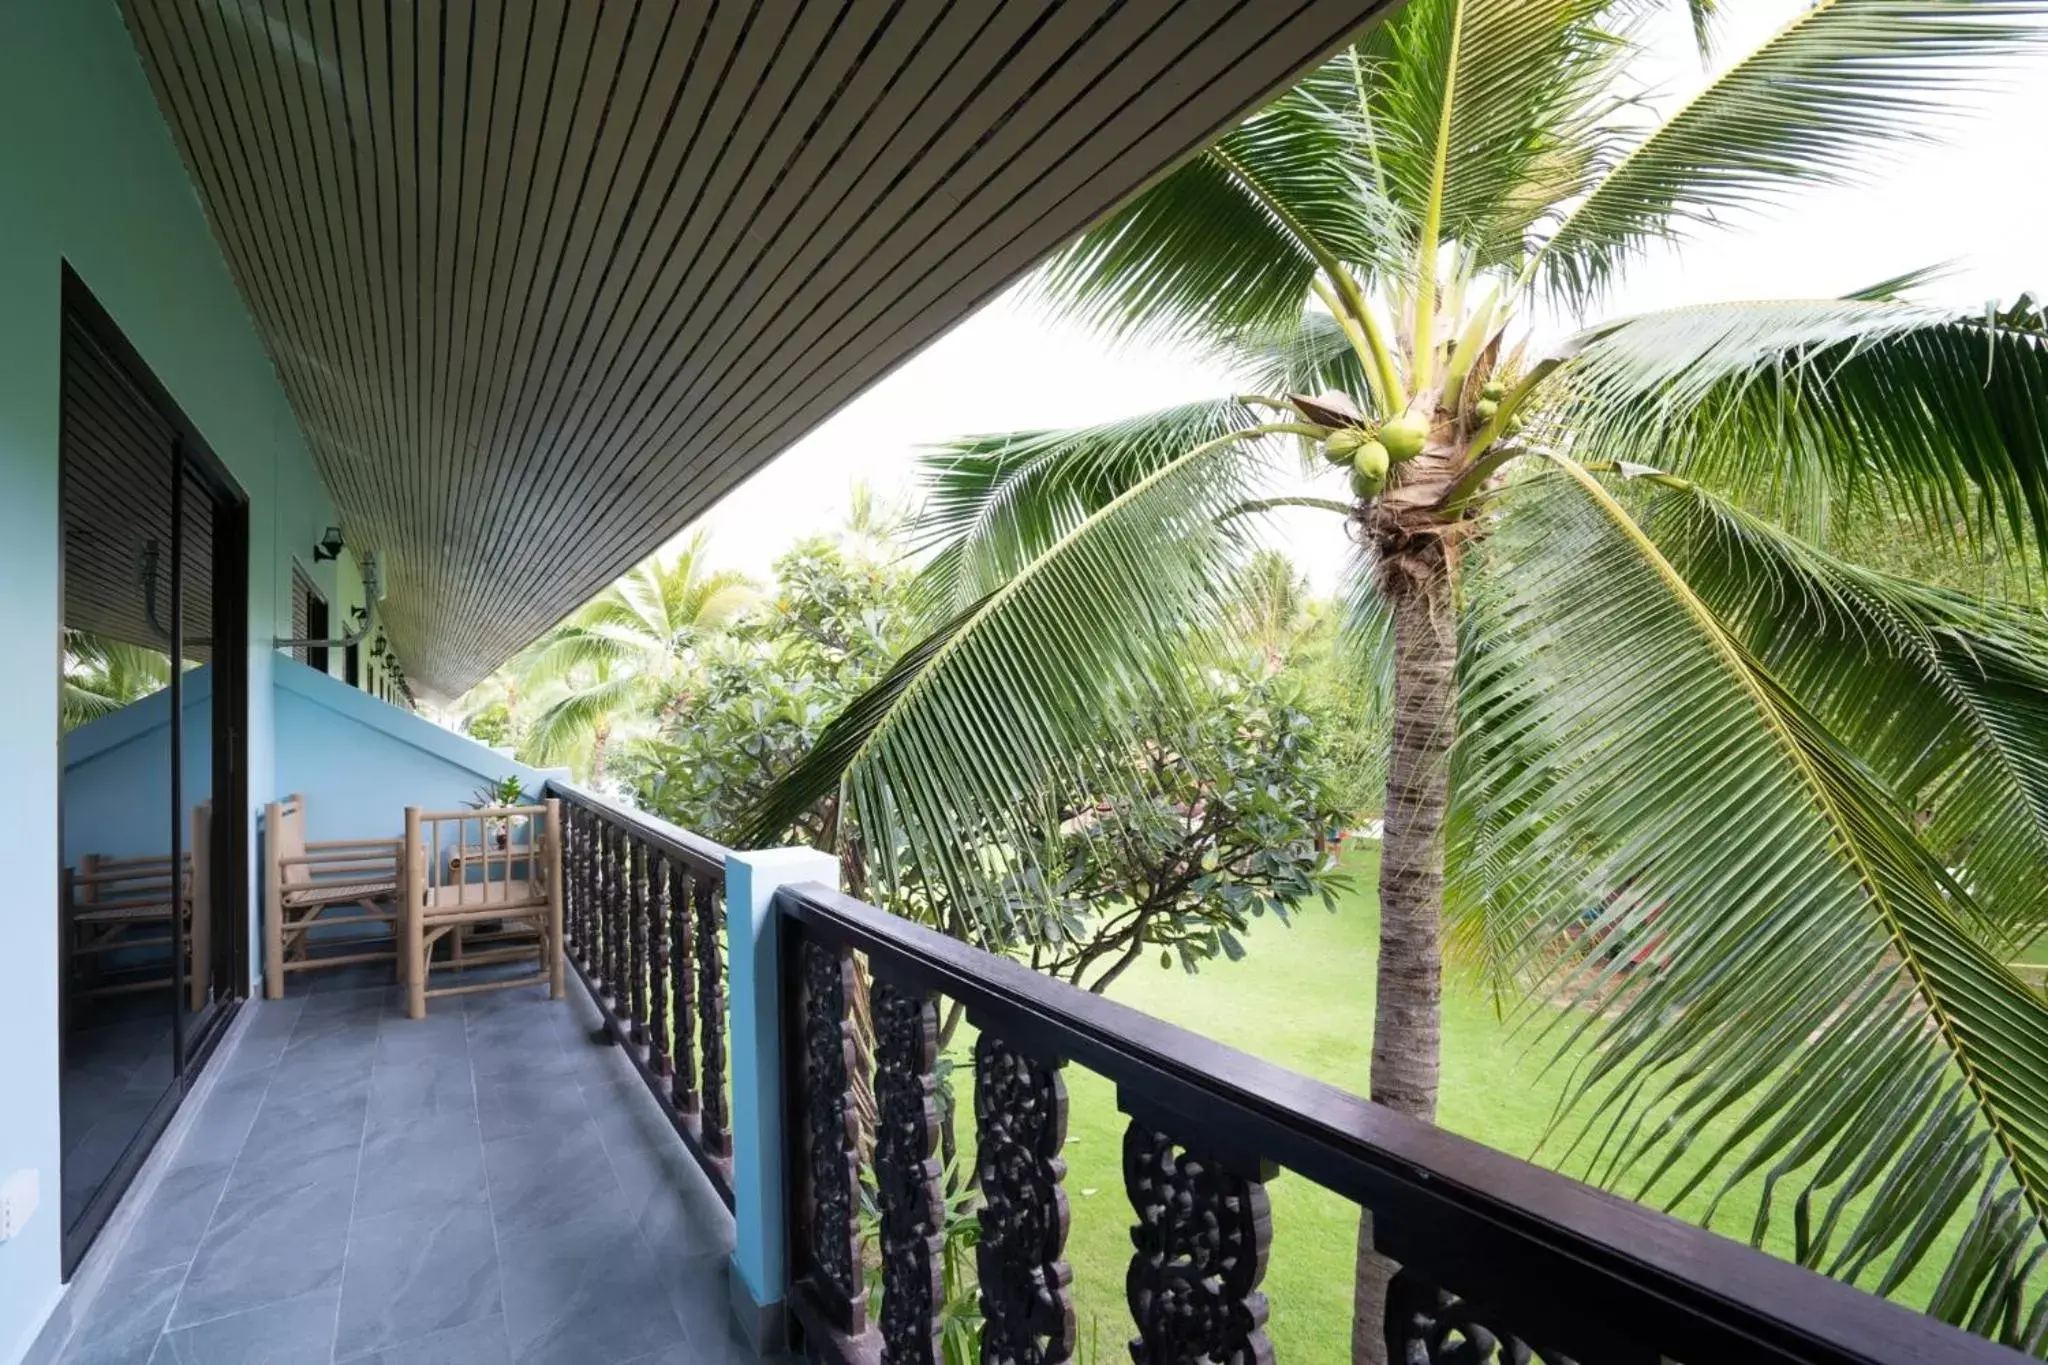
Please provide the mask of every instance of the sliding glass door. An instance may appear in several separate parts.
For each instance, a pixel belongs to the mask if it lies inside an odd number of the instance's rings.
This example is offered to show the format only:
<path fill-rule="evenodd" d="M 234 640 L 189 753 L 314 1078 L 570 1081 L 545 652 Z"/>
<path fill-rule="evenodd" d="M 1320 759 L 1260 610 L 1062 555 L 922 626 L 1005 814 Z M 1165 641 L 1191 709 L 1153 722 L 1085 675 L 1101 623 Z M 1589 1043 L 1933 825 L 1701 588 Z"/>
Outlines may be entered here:
<path fill-rule="evenodd" d="M 67 270 L 63 326 L 60 507 L 64 535 L 59 903 L 64 1255 L 67 1276 L 121 1196 L 224 1027 L 247 978 L 244 728 L 247 659 L 247 513 L 243 495 L 97 303 Z"/>

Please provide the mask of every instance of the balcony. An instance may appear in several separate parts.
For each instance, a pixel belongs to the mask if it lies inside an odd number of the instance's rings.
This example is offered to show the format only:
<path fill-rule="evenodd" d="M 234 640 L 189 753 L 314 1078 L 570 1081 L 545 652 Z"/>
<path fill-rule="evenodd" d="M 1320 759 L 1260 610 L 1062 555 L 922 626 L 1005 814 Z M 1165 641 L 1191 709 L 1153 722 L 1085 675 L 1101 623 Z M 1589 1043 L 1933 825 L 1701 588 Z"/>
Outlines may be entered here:
<path fill-rule="evenodd" d="M 953 1075 L 960 1148 L 973 1154 L 980 1358 L 1000 1362 L 1077 1358 L 1072 1276 L 1061 1252 L 1076 1209 L 1063 1186 L 1067 1067 L 1110 1079 L 1124 1115 L 1132 1358 L 1145 1362 L 1270 1360 L 1261 1278 L 1275 1234 L 1265 1188 L 1276 1177 L 1312 1181 L 1372 1209 L 1379 1246 L 1395 1263 L 1383 1325 L 1390 1361 L 1451 1362 L 1994 1362 L 2019 1356 L 1883 1300 L 1425 1125 L 836 894 L 828 857 L 805 849 L 740 855 L 556 781 L 548 784 L 563 802 L 568 956 L 578 983 L 558 1002 L 538 988 L 459 996 L 410 1021 L 385 966 L 320 973 L 294 997 L 249 1008 L 157 1171 L 110 1233 L 111 1267 L 57 1360 L 65 1362 L 707 1362 L 754 1359 L 789 1346 L 826 1362 L 939 1360 L 947 1183 L 940 1161 L 940 1005 L 960 1005 L 974 1044 Z"/>
<path fill-rule="evenodd" d="M 618 1050 L 591 1044 L 598 1016 L 585 997 L 553 1002 L 540 990 L 495 991 L 438 1004 L 427 1020 L 409 1021 L 386 969 L 359 967 L 296 979 L 289 999 L 254 1004 L 178 1135 L 152 1190 L 138 1185 L 129 1226 L 107 1231 L 113 1253 L 106 1279 L 59 1359 L 65 1362 L 429 1362 L 589 1361 L 714 1362 L 755 1358 L 727 1330 L 721 1264 L 732 1243 L 732 1220 Z"/>

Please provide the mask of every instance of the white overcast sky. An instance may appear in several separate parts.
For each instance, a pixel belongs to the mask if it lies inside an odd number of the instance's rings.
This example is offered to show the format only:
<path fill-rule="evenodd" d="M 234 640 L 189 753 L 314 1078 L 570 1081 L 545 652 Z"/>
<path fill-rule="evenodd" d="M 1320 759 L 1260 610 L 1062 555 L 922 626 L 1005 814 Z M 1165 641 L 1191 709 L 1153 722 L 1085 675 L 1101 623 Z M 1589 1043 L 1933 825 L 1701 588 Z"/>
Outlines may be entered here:
<path fill-rule="evenodd" d="M 1806 193 L 1769 217 L 1707 234 L 1640 264 L 1605 313 L 1610 316 L 1698 301 L 1838 295 L 1918 267 L 1953 261 L 1953 272 L 1926 296 L 1973 306 L 2048 286 L 2048 56 L 2036 53 L 2015 66 L 1995 92 L 1970 101 L 1968 113 L 1938 146 L 1902 142 L 1854 187 Z M 1218 368 L 1153 344 L 1115 346 L 1079 327 L 1054 323 L 1013 291 L 966 320 L 845 408 L 734 492 L 705 518 L 715 560 L 765 579 L 771 562 L 797 535 L 833 528 L 845 519 L 854 480 L 865 479 L 885 494 L 908 495 L 919 447 L 961 434 L 1092 422 L 1231 391 L 1230 379 Z M 1668 107 L 1705 78 L 1687 28 L 1675 18 L 1648 34 L 1650 49 L 1634 72 Z M 1336 582 L 1344 546 L 1327 516 L 1305 513 L 1278 528 L 1283 544 L 1324 591 Z M 1719 53 L 1731 57 L 1762 39 L 1803 7 L 1799 0 L 1724 0 Z"/>

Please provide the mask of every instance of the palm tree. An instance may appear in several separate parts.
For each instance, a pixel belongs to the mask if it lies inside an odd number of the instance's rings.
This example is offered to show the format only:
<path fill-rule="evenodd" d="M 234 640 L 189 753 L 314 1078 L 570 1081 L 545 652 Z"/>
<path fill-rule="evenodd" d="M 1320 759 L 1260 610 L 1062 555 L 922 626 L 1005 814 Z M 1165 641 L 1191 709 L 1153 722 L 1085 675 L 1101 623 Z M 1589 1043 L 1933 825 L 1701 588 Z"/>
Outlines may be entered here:
<path fill-rule="evenodd" d="M 541 764 L 573 761 L 593 784 L 604 782 L 608 752 L 620 725 L 649 720 L 664 706 L 687 650 L 702 632 L 722 624 L 753 600 L 754 589 L 743 573 L 709 569 L 707 537 L 700 531 L 670 555 L 659 554 L 641 562 L 531 647 L 514 669 L 528 704 L 537 706 L 523 740 L 528 757 Z"/>
<path fill-rule="evenodd" d="M 1434 1118 L 1444 938 L 1521 993 L 1574 1059 L 1575 1158 L 1592 1176 L 1665 1201 L 1765 1177 L 1758 1241 L 1793 1203 L 1799 1260 L 1890 1293 L 1943 1236 L 1955 1239 L 1929 1311 L 2038 1351 L 2048 1339 L 2048 1006 L 2000 964 L 2048 913 L 2048 637 L 2039 617 L 1846 563 L 1815 538 L 1829 503 L 1876 496 L 2005 551 L 2037 550 L 2048 527 L 2048 332 L 2037 307 L 1960 311 L 1910 301 L 1918 276 L 1845 297 L 1688 307 L 1600 324 L 1539 357 L 1526 319 L 1543 307 L 1586 315 L 1645 248 L 1844 176 L 1897 139 L 1916 137 L 1994 61 L 2041 41 L 2033 4 L 1987 0 L 1820 0 L 1657 122 L 1622 83 L 1646 4 L 1599 0 L 1416 0 L 1075 242 L 1042 277 L 1066 310 L 1114 332 L 1199 341 L 1232 359 L 1241 393 L 1103 425 L 965 439 L 931 458 L 922 523 L 933 633 L 840 718 L 758 814 L 756 834 L 842 793 L 896 879 L 911 860 L 1003 946 L 985 860 L 961 856 L 957 830 L 994 829 L 1028 860 L 1022 813 L 1106 748 L 1133 697 L 1169 692 L 1177 659 L 1230 628 L 1230 588 L 1275 501 L 1327 507 L 1358 548 L 1348 598 L 1360 686 L 1384 686 L 1392 718 L 1370 1096 L 1409 1115 Z M 1354 1355 L 1379 1355 L 1379 1275 L 1363 1222 Z M 1274 480 L 1317 476 L 1325 457 L 1348 487 L 1273 499 Z"/>
<path fill-rule="evenodd" d="M 1307 580 L 1287 556 L 1270 548 L 1255 551 L 1240 573 L 1236 596 L 1227 625 L 1260 653 L 1268 673 L 1277 672 L 1309 624 Z"/>
<path fill-rule="evenodd" d="M 62 726 L 66 732 L 118 710 L 169 685 L 169 660 L 163 652 L 79 630 L 64 631 L 64 654 L 60 705 Z"/>

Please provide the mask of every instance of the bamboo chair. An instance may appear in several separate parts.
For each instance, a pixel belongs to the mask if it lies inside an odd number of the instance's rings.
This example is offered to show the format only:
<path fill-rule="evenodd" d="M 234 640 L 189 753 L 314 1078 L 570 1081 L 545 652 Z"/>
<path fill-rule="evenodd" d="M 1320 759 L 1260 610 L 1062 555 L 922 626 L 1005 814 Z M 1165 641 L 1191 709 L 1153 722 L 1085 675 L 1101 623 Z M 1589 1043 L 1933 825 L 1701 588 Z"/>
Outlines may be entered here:
<path fill-rule="evenodd" d="M 562 943 L 563 912 L 559 800 L 551 799 L 540 805 L 495 807 L 439 814 L 406 808 L 404 890 L 400 929 L 410 1018 L 424 1019 L 429 998 L 546 984 L 553 999 L 564 994 Z M 471 967 L 530 959 L 536 963 L 533 974 L 478 980 L 461 979 Z M 494 848 L 493 831 L 524 826 L 525 840 Z M 489 929 L 492 947 L 470 952 L 464 943 L 473 930 Z M 434 985 L 434 971 L 454 971 L 457 984 Z M 435 945 L 447 938 L 450 956 L 435 963 Z"/>
<path fill-rule="evenodd" d="M 186 948 L 188 1008 L 196 1011 L 206 1003 L 211 916 L 194 908 L 209 906 L 207 872 L 211 803 L 202 803 L 192 810 L 189 847 L 181 859 L 175 892 L 168 855 L 117 858 L 85 853 L 70 876 L 71 894 L 67 908 L 65 952 L 80 994 L 95 997 L 159 989 L 172 983 L 171 974 L 97 983 L 100 962 L 113 954 L 163 948 L 168 965 L 174 912 L 182 917 Z"/>
<path fill-rule="evenodd" d="M 268 999 L 282 998 L 286 973 L 389 960 L 404 969 L 395 939 L 401 869 L 401 845 L 394 839 L 305 840 L 304 835 L 304 799 L 297 793 L 266 806 L 265 993 Z M 314 954 L 312 930 L 364 924 L 379 925 L 395 932 L 389 948 Z M 354 913 L 331 913 L 352 908 Z"/>

